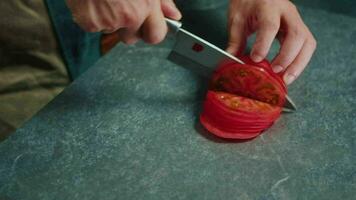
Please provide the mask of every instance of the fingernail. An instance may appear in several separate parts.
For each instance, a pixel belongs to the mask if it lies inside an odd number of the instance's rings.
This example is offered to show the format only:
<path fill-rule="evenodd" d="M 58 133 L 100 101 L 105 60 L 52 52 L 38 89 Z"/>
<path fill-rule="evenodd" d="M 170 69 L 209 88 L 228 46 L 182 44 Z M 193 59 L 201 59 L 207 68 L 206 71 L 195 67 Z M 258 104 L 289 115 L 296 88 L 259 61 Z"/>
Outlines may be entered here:
<path fill-rule="evenodd" d="M 292 74 L 286 74 L 288 75 L 284 76 L 284 80 L 287 85 L 291 84 L 296 78 L 296 76 Z"/>
<path fill-rule="evenodd" d="M 262 61 L 263 59 L 263 57 L 255 54 L 252 54 L 251 58 L 252 60 L 253 61 L 257 63 Z"/>
<path fill-rule="evenodd" d="M 278 73 L 282 71 L 283 71 L 283 67 L 278 65 L 275 66 L 274 65 L 272 69 L 274 73 Z"/>

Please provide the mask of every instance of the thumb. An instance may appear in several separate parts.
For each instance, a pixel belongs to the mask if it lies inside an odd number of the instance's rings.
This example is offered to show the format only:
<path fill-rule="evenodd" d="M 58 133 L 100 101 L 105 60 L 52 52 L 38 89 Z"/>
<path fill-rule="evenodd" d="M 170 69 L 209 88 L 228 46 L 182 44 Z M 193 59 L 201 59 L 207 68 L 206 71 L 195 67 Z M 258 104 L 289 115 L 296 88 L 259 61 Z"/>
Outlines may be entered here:
<path fill-rule="evenodd" d="M 176 6 L 173 0 L 161 0 L 161 8 L 164 15 L 164 16 L 174 20 L 179 20 L 183 17 L 182 16 L 180 12 Z"/>

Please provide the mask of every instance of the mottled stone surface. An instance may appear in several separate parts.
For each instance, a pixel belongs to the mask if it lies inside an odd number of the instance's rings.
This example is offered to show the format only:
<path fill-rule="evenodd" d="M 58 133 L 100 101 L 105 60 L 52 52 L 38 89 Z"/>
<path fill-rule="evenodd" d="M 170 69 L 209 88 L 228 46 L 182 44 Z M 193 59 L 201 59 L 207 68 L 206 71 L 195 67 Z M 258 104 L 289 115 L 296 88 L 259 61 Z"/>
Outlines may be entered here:
<path fill-rule="evenodd" d="M 307 24 L 311 27 L 319 42 L 318 50 L 312 62 L 301 78 L 290 89 L 290 94 L 299 107 L 298 113 L 284 115 L 272 128 L 256 139 L 245 142 L 229 142 L 210 136 L 197 123 L 198 116 L 206 85 L 206 81 L 180 67 L 174 65 L 164 59 L 168 52 L 169 41 L 158 47 L 150 47 L 141 44 L 136 47 L 119 46 L 101 60 L 12 136 L 0 145 L 0 199 L 188 199 L 321 199 L 354 199 L 356 192 L 356 58 L 356 18 L 329 13 L 325 11 L 312 9 L 301 9 Z M 205 33 L 208 38 L 210 33 L 216 34 L 212 41 L 219 43 L 225 40 L 224 31 L 216 30 L 212 26 Z M 204 9 L 199 15 L 223 21 L 223 11 L 214 15 L 212 9 Z"/>

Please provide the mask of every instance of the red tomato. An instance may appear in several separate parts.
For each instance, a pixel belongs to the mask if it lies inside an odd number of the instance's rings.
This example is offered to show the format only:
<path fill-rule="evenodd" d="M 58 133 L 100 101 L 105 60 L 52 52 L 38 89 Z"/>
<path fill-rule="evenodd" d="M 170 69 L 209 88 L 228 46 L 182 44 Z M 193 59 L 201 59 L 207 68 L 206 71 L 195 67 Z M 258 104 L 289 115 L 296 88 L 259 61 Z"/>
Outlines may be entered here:
<path fill-rule="evenodd" d="M 200 118 L 202 125 L 210 132 L 220 137 L 234 139 L 246 139 L 256 137 L 266 129 L 273 125 L 274 121 L 279 118 L 283 106 L 285 102 L 286 88 L 284 83 L 281 78 L 272 71 L 269 63 L 265 61 L 255 64 L 246 57 L 242 59 L 246 64 L 244 65 L 236 63 L 225 63 L 216 70 L 210 83 L 209 89 Z"/>

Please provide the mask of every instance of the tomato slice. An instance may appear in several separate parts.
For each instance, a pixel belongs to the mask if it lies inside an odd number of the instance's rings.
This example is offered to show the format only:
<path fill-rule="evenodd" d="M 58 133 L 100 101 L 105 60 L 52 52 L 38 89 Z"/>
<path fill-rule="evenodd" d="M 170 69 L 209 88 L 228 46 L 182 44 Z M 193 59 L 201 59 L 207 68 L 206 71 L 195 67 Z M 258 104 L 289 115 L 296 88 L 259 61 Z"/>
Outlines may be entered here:
<path fill-rule="evenodd" d="M 287 90 L 283 81 L 279 76 L 272 71 L 271 67 L 267 61 L 258 63 L 254 63 L 247 57 L 241 58 L 246 64 L 244 65 L 236 63 L 225 63 L 217 69 L 213 75 L 205 101 L 203 105 L 203 111 L 200 116 L 200 120 L 203 126 L 210 132 L 220 137 L 234 139 L 247 139 L 255 137 L 271 126 L 279 117 L 282 111 L 282 107 L 285 102 L 285 98 Z"/>
<path fill-rule="evenodd" d="M 246 128 L 247 129 L 263 129 L 270 124 L 271 124 L 272 121 L 267 122 L 254 122 L 254 120 L 249 121 L 251 122 L 246 122 L 235 120 L 231 118 L 226 118 L 222 115 L 215 115 L 211 112 L 207 111 L 202 113 L 202 116 L 206 116 L 204 117 L 208 118 L 213 121 L 221 127 L 227 128 L 240 129 Z"/>

